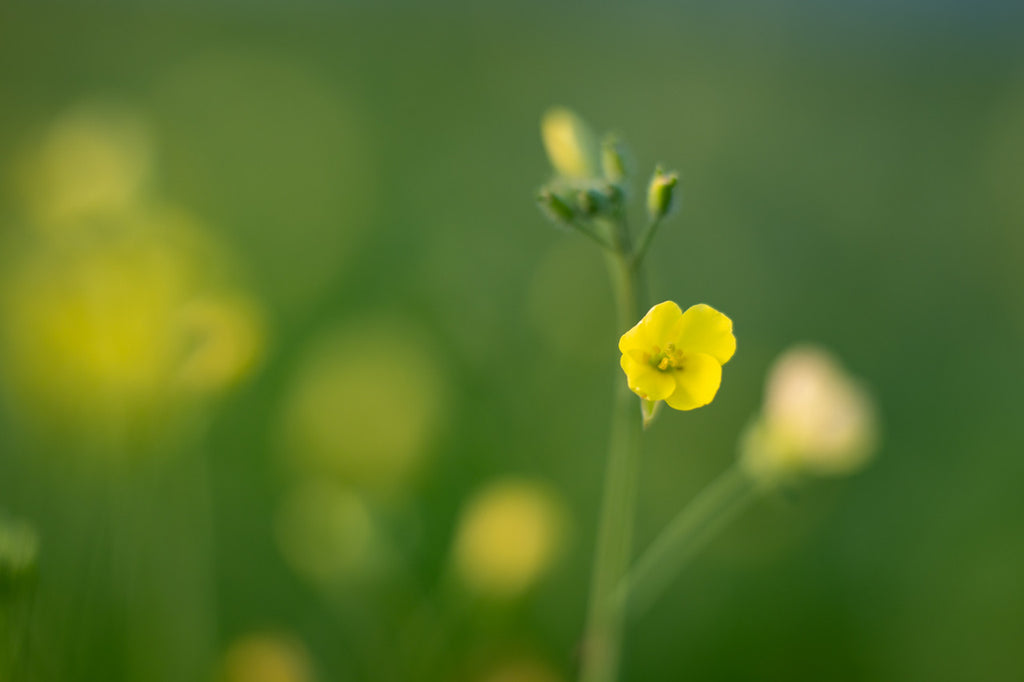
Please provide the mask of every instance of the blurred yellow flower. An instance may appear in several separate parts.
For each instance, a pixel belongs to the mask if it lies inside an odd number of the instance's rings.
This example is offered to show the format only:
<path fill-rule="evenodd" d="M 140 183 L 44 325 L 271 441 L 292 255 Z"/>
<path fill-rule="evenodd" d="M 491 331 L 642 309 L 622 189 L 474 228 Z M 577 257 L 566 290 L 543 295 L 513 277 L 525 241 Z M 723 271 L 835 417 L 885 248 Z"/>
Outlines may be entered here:
<path fill-rule="evenodd" d="M 769 373 L 762 413 L 748 429 L 741 444 L 742 460 L 747 471 L 763 481 L 797 474 L 840 475 L 851 473 L 863 467 L 873 454 L 877 444 L 877 421 L 873 401 L 861 384 L 847 374 L 833 355 L 823 349 L 811 346 L 801 346 L 789 350 L 779 357 Z"/>
<path fill-rule="evenodd" d="M 310 682 L 314 679 L 312 662 L 306 648 L 297 640 L 291 637 L 273 634 L 249 634 L 235 640 L 224 654 L 218 678 L 219 682 Z"/>
<path fill-rule="evenodd" d="M 63 426 L 111 447 L 104 448 L 112 454 L 144 433 L 153 443 L 183 424 L 177 419 L 250 373 L 261 355 L 265 331 L 258 304 L 234 286 L 233 263 L 213 235 L 188 213 L 159 201 L 152 183 L 156 145 L 149 122 L 141 114 L 114 102 L 91 101 L 74 108 L 51 124 L 37 147 L 26 156 L 18 175 L 26 229 L 0 246 L 0 385 L 24 415 L 45 430 Z"/>
<path fill-rule="evenodd" d="M 131 209 L 145 199 L 154 167 L 155 146 L 150 123 L 139 113 L 120 103 L 101 100 L 83 102 L 52 122 L 38 149 L 23 162 L 19 179 L 33 227 L 47 233 L 58 234 L 61 230 L 81 228 L 83 219 Z"/>
<path fill-rule="evenodd" d="M 351 322 L 316 339 L 301 359 L 284 398 L 282 432 L 283 455 L 302 472 L 329 475 L 363 492 L 385 497 L 401 494 L 423 469 L 447 414 L 448 388 L 445 372 L 433 350 L 430 336 L 408 320 L 383 316 Z M 396 396 L 401 396 L 401 408 L 396 412 L 392 407 Z"/>
<path fill-rule="evenodd" d="M 3 382 L 22 408 L 49 424 L 59 423 L 98 435 L 137 425 L 165 424 L 176 408 L 196 399 L 217 394 L 250 372 L 261 354 L 264 332 L 260 313 L 252 300 L 220 282 L 225 263 L 215 243 L 186 216 L 170 210 L 141 210 L 105 220 L 100 227 L 83 228 L 73 241 L 43 240 L 18 251 L 0 274 L 0 364 L 4 369 Z"/>
<path fill-rule="evenodd" d="M 620 362 L 631 390 L 645 400 L 654 401 L 663 400 L 676 410 L 690 410 L 706 405 L 712 401 L 720 387 L 722 367 L 735 353 L 736 340 L 732 332 L 732 322 L 727 316 L 704 304 L 693 305 L 684 314 L 676 303 L 667 300 L 651 308 L 641 321 L 621 337 L 618 347 L 622 354 Z"/>
<path fill-rule="evenodd" d="M 565 516 L 561 502 L 548 487 L 537 482 L 513 478 L 507 478 L 492 483 L 478 493 L 469 503 L 462 514 L 454 546 L 454 564 L 461 577 L 472 587 L 480 592 L 500 597 L 513 597 L 527 590 L 551 564 L 565 533 Z"/>

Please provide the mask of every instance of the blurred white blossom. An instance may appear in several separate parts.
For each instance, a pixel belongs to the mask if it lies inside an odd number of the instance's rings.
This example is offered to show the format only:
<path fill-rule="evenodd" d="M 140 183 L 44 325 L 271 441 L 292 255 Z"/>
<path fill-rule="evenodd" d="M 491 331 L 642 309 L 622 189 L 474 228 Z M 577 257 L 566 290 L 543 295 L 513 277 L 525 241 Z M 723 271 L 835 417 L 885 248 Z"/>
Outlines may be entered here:
<path fill-rule="evenodd" d="M 762 412 L 746 431 L 741 446 L 743 465 L 756 479 L 771 480 L 804 474 L 830 476 L 852 473 L 864 467 L 876 450 L 878 429 L 875 405 L 866 389 L 846 372 L 835 357 L 826 350 L 812 346 L 799 346 L 789 350 L 778 358 L 769 373 Z"/>

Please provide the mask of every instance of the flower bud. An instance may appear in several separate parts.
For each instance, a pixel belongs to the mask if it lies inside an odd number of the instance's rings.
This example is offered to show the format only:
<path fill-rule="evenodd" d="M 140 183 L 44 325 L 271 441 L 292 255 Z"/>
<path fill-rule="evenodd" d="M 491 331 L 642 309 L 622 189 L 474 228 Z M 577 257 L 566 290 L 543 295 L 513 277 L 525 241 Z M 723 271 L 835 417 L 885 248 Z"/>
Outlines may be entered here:
<path fill-rule="evenodd" d="M 577 205 L 581 214 L 588 218 L 599 212 L 603 203 L 601 195 L 593 190 L 581 190 L 577 196 Z"/>
<path fill-rule="evenodd" d="M 652 220 L 658 220 L 664 217 L 672 208 L 675 189 L 679 178 L 675 172 L 666 174 L 659 166 L 655 171 L 648 188 L 647 202 L 649 215 Z"/>
<path fill-rule="evenodd" d="M 541 209 L 547 216 L 551 220 L 557 224 L 564 225 L 571 223 L 574 217 L 574 213 L 573 208 L 560 197 L 548 189 L 544 189 L 539 193 L 537 201 Z"/>
<path fill-rule="evenodd" d="M 769 374 L 762 413 L 747 430 L 741 444 L 742 465 L 756 478 L 770 481 L 808 474 L 825 476 L 850 474 L 862 468 L 874 453 L 877 441 L 877 423 L 873 401 L 861 384 L 847 374 L 832 355 L 820 348 L 804 346 L 789 350 L 778 359 Z"/>
<path fill-rule="evenodd" d="M 550 162 L 556 171 L 563 176 L 574 179 L 582 179 L 596 177 L 598 169 L 597 147 L 594 136 L 586 122 L 569 109 L 557 107 L 547 111 L 542 120 L 541 128 L 543 143 Z"/>
<path fill-rule="evenodd" d="M 624 181 L 628 174 L 624 151 L 621 143 L 617 137 L 613 135 L 607 135 L 602 143 L 601 156 L 602 168 L 605 179 L 612 183 L 620 183 Z"/>

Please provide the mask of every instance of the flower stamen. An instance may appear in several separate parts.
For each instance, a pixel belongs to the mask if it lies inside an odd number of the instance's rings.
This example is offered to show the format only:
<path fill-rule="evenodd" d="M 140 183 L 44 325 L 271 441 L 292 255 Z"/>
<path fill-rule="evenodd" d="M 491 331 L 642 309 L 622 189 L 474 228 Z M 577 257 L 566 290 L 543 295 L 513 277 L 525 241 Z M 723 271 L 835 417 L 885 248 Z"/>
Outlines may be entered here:
<path fill-rule="evenodd" d="M 668 343 L 663 351 L 659 346 L 653 346 L 651 352 L 644 354 L 651 365 L 661 371 L 676 370 L 680 370 L 684 369 L 683 361 L 685 356 L 682 351 L 676 348 L 675 343 Z"/>

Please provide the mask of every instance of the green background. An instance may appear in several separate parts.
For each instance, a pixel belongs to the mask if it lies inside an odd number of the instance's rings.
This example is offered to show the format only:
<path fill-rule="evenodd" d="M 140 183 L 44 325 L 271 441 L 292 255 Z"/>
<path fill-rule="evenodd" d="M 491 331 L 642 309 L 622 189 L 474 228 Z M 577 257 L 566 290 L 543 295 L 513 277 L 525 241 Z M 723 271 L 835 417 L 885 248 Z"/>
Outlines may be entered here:
<path fill-rule="evenodd" d="M 733 317 L 739 348 L 714 404 L 697 412 L 664 414 L 649 433 L 643 462 L 637 537 L 645 545 L 681 505 L 734 459 L 736 435 L 759 406 L 764 373 L 775 355 L 796 341 L 822 342 L 871 386 L 883 418 L 882 451 L 864 473 L 760 502 L 707 549 L 627 637 L 623 680 L 1020 680 L 1024 673 L 1024 436 L 1020 416 L 1024 371 L 1024 17 L 1009 5 L 953 3 L 633 3 L 603 7 L 541 4 L 115 3 L 5 3 L 0 8 L 0 163 L 5 165 L 0 231 L 19 230 L 12 162 L 53 118 L 82 100 L 109 96 L 145 112 L 157 132 L 159 193 L 203 218 L 230 248 L 268 319 L 268 349 L 259 371 L 207 412 L 208 429 L 187 452 L 103 482 L 72 480 L 78 441 L 38 438 L 10 403 L 0 415 L 0 510 L 32 522 L 40 534 L 39 578 L 28 596 L 30 633 L 11 680 L 180 680 L 206 679 L 227 643 L 253 630 L 285 631 L 303 640 L 323 680 L 401 679 L 401 628 L 425 607 L 441 653 L 413 679 L 477 679 L 492 661 L 523 653 L 572 678 L 584 611 L 613 381 L 619 381 L 610 293 L 600 256 L 590 243 L 548 227 L 532 199 L 550 175 L 537 132 L 541 112 L 560 103 L 626 138 L 636 160 L 638 192 L 656 161 L 679 171 L 683 208 L 661 231 L 649 261 L 651 301 L 707 302 Z M 400 587 L 388 578 L 326 596 L 291 571 L 273 540 L 274 513 L 290 481 L 278 454 L 282 396 L 311 343 L 334 328 L 384 311 L 421 329 L 444 376 L 447 408 L 424 471 L 383 515 L 409 577 Z M 461 505 L 482 483 L 507 472 L 546 479 L 563 497 L 572 527 L 558 563 L 527 596 L 506 604 L 477 600 L 445 578 L 448 549 Z M 401 420 L 402 399 L 377 409 Z"/>

